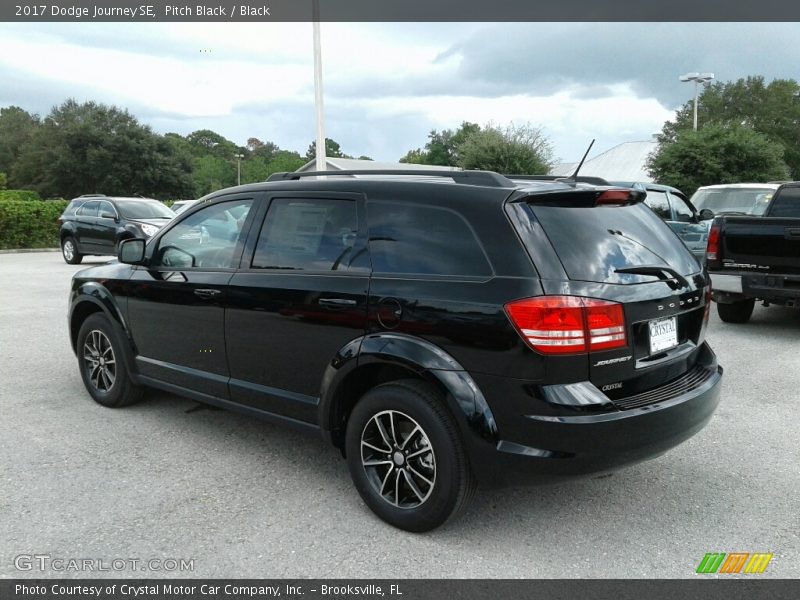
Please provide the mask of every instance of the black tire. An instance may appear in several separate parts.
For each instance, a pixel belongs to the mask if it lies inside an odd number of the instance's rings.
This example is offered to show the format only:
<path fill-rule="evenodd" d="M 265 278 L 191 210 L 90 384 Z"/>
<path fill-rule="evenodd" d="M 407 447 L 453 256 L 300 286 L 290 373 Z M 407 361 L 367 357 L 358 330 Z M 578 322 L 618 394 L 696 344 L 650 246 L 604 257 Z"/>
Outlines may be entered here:
<path fill-rule="evenodd" d="M 379 517 L 393 526 L 412 532 L 424 532 L 438 527 L 460 512 L 475 492 L 475 483 L 457 426 L 436 390 L 424 382 L 409 379 L 382 384 L 367 392 L 355 406 L 348 420 L 345 443 L 348 466 L 355 486 L 367 506 Z M 380 429 L 379 422 L 396 424 L 397 435 Z M 386 464 L 368 467 L 364 462 L 374 463 L 382 461 Z M 370 446 L 362 444 L 362 437 L 375 444 Z M 396 457 L 398 451 L 409 458 Z M 413 433 L 415 425 L 422 431 Z"/>
<path fill-rule="evenodd" d="M 104 314 L 94 313 L 85 320 L 80 329 L 77 339 L 77 350 L 79 369 L 84 384 L 91 397 L 98 403 L 109 408 L 118 408 L 130 405 L 141 400 L 144 390 L 141 386 L 134 384 L 129 375 L 126 368 L 121 347 L 110 321 Z"/>
<path fill-rule="evenodd" d="M 65 236 L 61 242 L 62 256 L 67 264 L 80 264 L 83 258 L 83 256 L 78 250 L 77 244 L 72 236 Z"/>
<path fill-rule="evenodd" d="M 722 321 L 730 323 L 746 323 L 750 318 L 754 309 L 755 300 L 753 299 L 730 303 L 717 303 L 717 311 L 719 316 Z"/>

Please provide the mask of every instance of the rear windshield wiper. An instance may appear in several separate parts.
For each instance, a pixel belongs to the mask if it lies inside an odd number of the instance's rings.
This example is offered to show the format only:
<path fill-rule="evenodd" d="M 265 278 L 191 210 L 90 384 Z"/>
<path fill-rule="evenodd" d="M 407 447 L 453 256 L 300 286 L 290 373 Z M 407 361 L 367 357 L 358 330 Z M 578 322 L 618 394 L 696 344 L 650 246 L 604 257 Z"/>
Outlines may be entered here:
<path fill-rule="evenodd" d="M 627 267 L 614 270 L 617 273 L 651 275 L 667 283 L 671 289 L 680 289 L 685 287 L 689 287 L 689 283 L 684 276 L 674 269 L 668 266 L 656 265 L 641 265 L 639 266 Z"/>

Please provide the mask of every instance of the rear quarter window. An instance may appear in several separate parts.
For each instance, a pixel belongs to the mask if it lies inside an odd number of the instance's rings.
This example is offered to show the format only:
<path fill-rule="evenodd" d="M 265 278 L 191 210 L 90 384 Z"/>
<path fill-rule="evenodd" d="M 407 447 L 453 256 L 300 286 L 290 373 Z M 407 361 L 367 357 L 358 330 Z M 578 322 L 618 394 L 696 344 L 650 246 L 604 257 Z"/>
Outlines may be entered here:
<path fill-rule="evenodd" d="M 367 209 L 370 253 L 374 272 L 383 273 L 452 276 L 477 276 L 484 277 L 492 275 L 493 270 L 474 232 L 462 215 L 452 210 L 426 205 L 405 204 L 390 202 L 368 202 Z"/>
<path fill-rule="evenodd" d="M 71 200 L 65 209 L 63 215 L 67 216 L 71 216 L 76 214 L 77 210 L 81 207 L 84 202 L 76 200 Z"/>

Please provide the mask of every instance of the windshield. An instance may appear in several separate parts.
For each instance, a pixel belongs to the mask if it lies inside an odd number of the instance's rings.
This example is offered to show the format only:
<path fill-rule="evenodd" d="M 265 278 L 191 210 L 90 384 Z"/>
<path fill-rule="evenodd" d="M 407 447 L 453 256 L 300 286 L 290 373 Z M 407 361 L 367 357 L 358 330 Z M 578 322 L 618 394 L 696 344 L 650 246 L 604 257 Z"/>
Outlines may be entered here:
<path fill-rule="evenodd" d="M 775 190 L 771 188 L 716 188 L 712 189 L 698 190 L 690 200 L 698 210 L 709 209 L 715 214 L 736 213 L 759 216 L 763 215 L 773 195 Z"/>
<path fill-rule="evenodd" d="M 129 219 L 171 219 L 176 215 L 172 211 L 160 202 L 153 200 L 146 200 L 138 201 L 132 200 L 128 201 L 116 203 L 122 217 Z"/>

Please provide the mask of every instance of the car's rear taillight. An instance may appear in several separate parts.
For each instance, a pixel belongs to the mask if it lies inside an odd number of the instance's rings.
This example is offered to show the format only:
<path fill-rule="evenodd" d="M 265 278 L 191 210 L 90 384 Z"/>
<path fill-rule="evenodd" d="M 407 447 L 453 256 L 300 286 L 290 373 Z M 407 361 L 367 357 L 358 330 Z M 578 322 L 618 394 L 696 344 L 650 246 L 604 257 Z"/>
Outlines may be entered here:
<path fill-rule="evenodd" d="M 711 227 L 708 236 L 706 255 L 707 261 L 716 263 L 721 260 L 721 229 L 719 223 L 714 223 Z"/>
<path fill-rule="evenodd" d="M 624 314 L 621 304 L 603 300 L 570 296 L 542 296 L 514 301 L 505 306 L 508 316 L 522 337 L 530 347 L 542 353 L 551 354 L 583 353 L 588 351 L 603 350 L 627 346 L 627 341 Z"/>

